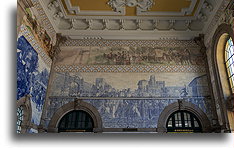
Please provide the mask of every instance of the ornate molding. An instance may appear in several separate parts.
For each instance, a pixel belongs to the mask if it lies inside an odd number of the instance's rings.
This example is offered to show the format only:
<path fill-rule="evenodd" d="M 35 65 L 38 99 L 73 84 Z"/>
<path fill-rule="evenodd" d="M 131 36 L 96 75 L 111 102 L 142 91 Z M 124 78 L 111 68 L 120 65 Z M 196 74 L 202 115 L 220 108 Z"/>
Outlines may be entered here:
<path fill-rule="evenodd" d="M 72 5 L 70 1 L 71 0 L 65 0 L 65 3 L 69 12 L 69 13 L 79 15 L 125 15 L 125 8 L 118 8 L 118 10 L 116 11 L 84 11 L 80 10 L 80 7 L 78 6 L 75 7 L 73 6 Z M 63 10 L 63 13 L 64 11 L 67 16 L 68 14 L 66 12 L 66 11 L 63 6 L 62 2 L 60 0 L 60 6 Z"/>
<path fill-rule="evenodd" d="M 140 1 L 136 0 L 108 0 L 110 1 L 106 4 L 110 5 L 115 12 L 122 12 L 123 14 L 123 11 L 125 16 L 125 11 L 126 7 L 125 9 L 126 6 L 131 7 L 137 7 L 137 15 L 139 15 L 144 12 L 150 10 L 153 5 L 155 4 L 154 0 L 144 0 Z"/>
<path fill-rule="evenodd" d="M 99 13 L 92 14 L 88 14 L 92 16 L 72 15 L 68 15 L 62 5 L 61 1 L 55 0 L 47 1 L 41 0 L 45 11 L 56 30 L 63 35 L 68 35 L 74 39 L 77 37 L 77 39 L 90 38 L 102 38 L 106 39 L 110 37 L 117 36 L 110 39 L 119 39 L 121 38 L 136 39 L 137 36 L 132 32 L 146 31 L 148 35 L 152 30 L 154 33 L 154 37 L 151 38 L 157 39 L 162 36 L 162 38 L 169 37 L 170 39 L 174 38 L 183 40 L 185 38 L 191 39 L 195 37 L 199 34 L 204 33 L 204 29 L 208 23 L 207 22 L 211 16 L 215 13 L 220 4 L 217 0 L 212 2 L 204 0 L 200 0 L 197 10 L 194 14 L 194 16 L 178 17 L 180 16 L 173 15 L 170 17 L 155 17 L 151 15 L 146 14 L 148 16 L 101 16 L 101 14 L 94 16 Z M 183 10 L 183 14 L 189 15 L 191 9 L 197 0 L 188 0 L 192 2 L 189 9 L 188 7 L 187 10 Z M 140 8 L 140 2 L 136 0 L 128 0 L 134 2 L 131 4 L 127 4 L 129 5 L 138 7 L 138 11 Z M 80 9 L 71 7 L 73 14 L 80 12 L 78 10 Z M 144 5 L 144 9 L 151 9 L 144 2 L 142 9 Z M 150 11 L 143 11 L 145 13 L 152 12 Z M 167 35 L 166 31 L 172 33 Z M 70 3 L 70 0 L 65 0 L 69 3 Z M 117 34 L 123 34 L 121 37 Z M 117 2 L 113 0 L 109 2 Z M 171 34 L 175 34 L 177 35 L 172 36 Z M 146 2 L 153 2 L 148 0 Z M 138 39 L 142 39 L 146 37 L 143 37 Z M 143 33 L 140 33 L 140 37 Z M 98 36 L 95 34 L 101 34 Z"/>
<path fill-rule="evenodd" d="M 230 0 L 223 0 L 220 5 L 219 8 L 218 7 L 214 16 L 207 26 L 207 27 L 204 28 L 203 31 L 205 34 L 205 43 L 206 47 L 211 47 L 212 40 L 213 34 L 214 36 L 215 31 L 218 27 L 220 25 L 226 22 L 228 22 L 226 18 L 227 13 L 224 12 L 229 10 L 226 10 L 227 7 L 230 2 Z M 229 21 L 230 23 L 230 20 Z"/>
<path fill-rule="evenodd" d="M 37 9 L 39 16 L 44 28 L 45 28 L 48 34 L 52 40 L 53 42 L 53 44 L 55 44 L 56 38 L 56 32 L 52 24 L 49 20 L 48 17 L 42 7 L 42 6 L 38 0 L 32 0 L 32 2 L 35 8 Z"/>
<path fill-rule="evenodd" d="M 65 0 L 65 3 L 68 10 L 70 14 L 84 15 L 125 15 L 126 13 L 126 6 L 131 7 L 136 7 L 137 13 L 136 11 L 136 15 L 147 15 L 156 16 L 154 15 L 166 16 L 170 15 L 171 16 L 180 16 L 191 15 L 193 12 L 195 8 L 198 1 L 199 0 L 187 0 L 191 2 L 190 6 L 187 8 L 182 8 L 180 12 L 149 12 L 148 9 L 149 11 L 154 4 L 155 4 L 155 0 L 114 0 L 110 0 L 106 3 L 114 10 L 112 11 L 82 11 L 79 6 L 72 6 L 70 0 Z M 199 3 L 198 10 L 199 12 L 202 7 L 203 3 L 205 0 L 201 0 Z M 67 14 L 65 8 L 64 10 L 63 5 L 60 1 L 60 5 L 63 10 L 66 14 L 68 16 L 69 14 Z M 54 3 L 52 1 L 50 5 Z"/>
<path fill-rule="evenodd" d="M 197 23 L 201 21 L 204 22 L 207 20 L 208 14 L 201 11 L 205 9 L 213 10 L 213 6 L 209 3 L 205 2 L 205 0 L 200 0 L 195 16 L 176 18 L 171 17 L 163 18 L 159 18 L 155 19 L 154 15 L 161 16 L 178 16 L 191 15 L 198 1 L 199 0 L 187 0 L 192 2 L 189 8 L 185 8 L 180 11 L 182 12 L 148 12 L 154 3 L 154 0 L 145 0 L 141 1 L 133 0 L 109 0 L 108 4 L 112 7 L 114 11 L 110 12 L 96 11 L 81 11 L 79 7 L 72 7 L 70 0 L 64 0 L 70 13 L 77 15 L 68 15 L 61 1 L 55 0 L 46 5 L 54 19 L 62 19 L 60 20 L 56 20 L 58 26 L 60 26 L 59 29 L 73 29 L 78 31 L 81 30 L 121 30 L 119 31 L 126 30 L 158 30 L 156 31 L 165 30 L 171 30 L 171 29 L 179 31 L 184 30 L 184 31 L 189 30 L 193 31 L 194 30 L 202 30 L 202 28 L 197 28 L 190 24 Z M 113 13 L 117 13 L 117 15 L 125 15 L 125 6 L 137 7 L 137 15 L 145 15 L 149 16 L 140 18 L 124 16 L 120 19 L 120 16 L 114 16 L 114 18 L 109 16 L 108 15 L 113 15 Z M 69 24 L 72 24 L 72 26 L 79 26 L 84 25 L 81 27 L 65 27 Z M 180 23 L 180 26 L 182 25 L 182 28 L 178 26 L 177 27 L 177 23 Z M 144 25 L 149 22 L 151 25 Z M 92 15 L 90 16 L 81 16 L 83 15 Z M 137 26 L 133 28 L 128 26 Z M 92 17 L 92 16 L 100 15 L 96 17 Z M 114 23 L 116 22 L 121 22 L 118 24 Z M 138 22 L 142 22 L 140 26 Z M 154 22 L 158 22 L 156 26 Z M 111 27 L 118 25 L 118 27 Z M 102 15 L 106 15 L 108 16 L 100 16 Z M 61 23 L 65 21 L 67 23 Z M 189 26 L 187 22 L 190 22 Z M 100 27 L 94 27 L 98 25 Z M 179 22 L 183 21 L 184 23 Z"/>
<path fill-rule="evenodd" d="M 164 16 L 180 16 L 191 15 L 195 8 L 196 4 L 197 4 L 198 0 L 187 0 L 192 2 L 191 3 L 189 7 L 187 8 L 182 8 L 180 12 L 153 12 L 145 11 L 147 10 L 140 8 L 141 9 L 137 9 L 137 15 L 149 15 L 153 16 L 157 15 Z M 201 2 L 200 2 L 198 7 L 198 11 L 200 11 L 199 8 L 200 10 L 202 5 L 204 1 L 205 0 L 201 0 Z M 153 2 L 152 6 L 154 4 Z"/>

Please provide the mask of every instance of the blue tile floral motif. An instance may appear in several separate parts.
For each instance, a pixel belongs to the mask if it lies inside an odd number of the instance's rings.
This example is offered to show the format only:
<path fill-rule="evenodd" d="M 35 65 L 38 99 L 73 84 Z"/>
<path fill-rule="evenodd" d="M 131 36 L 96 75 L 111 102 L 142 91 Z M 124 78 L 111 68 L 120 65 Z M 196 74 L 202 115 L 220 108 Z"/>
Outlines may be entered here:
<path fill-rule="evenodd" d="M 31 97 L 32 111 L 32 122 L 38 125 L 40 122 L 40 115 L 41 115 L 47 88 L 49 76 L 49 71 L 51 70 L 47 67 L 46 67 L 44 63 L 36 51 L 30 44 L 24 36 L 22 36 L 18 38 L 17 47 L 17 100 L 26 95 L 30 95 Z"/>

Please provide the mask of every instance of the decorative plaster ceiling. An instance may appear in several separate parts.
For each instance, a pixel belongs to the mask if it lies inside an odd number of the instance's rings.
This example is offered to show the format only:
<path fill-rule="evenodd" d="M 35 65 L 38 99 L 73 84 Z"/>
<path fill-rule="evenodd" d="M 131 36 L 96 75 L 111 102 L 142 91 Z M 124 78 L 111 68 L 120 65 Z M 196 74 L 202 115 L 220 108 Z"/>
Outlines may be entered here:
<path fill-rule="evenodd" d="M 74 39 L 144 39 L 148 40 L 169 39 L 189 40 L 202 33 L 205 33 L 210 23 L 223 2 L 228 0 L 39 0 L 39 2 L 56 32 Z"/>

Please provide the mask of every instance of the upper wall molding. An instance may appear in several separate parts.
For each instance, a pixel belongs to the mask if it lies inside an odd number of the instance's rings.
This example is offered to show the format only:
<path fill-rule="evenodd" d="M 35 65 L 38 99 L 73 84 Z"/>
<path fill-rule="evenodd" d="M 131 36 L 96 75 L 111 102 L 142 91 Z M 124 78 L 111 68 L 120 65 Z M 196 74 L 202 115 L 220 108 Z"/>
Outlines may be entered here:
<path fill-rule="evenodd" d="M 152 12 L 149 11 L 155 2 L 154 0 L 146 0 L 142 1 L 132 0 L 109 0 L 107 4 L 114 10 L 112 11 L 81 11 L 79 6 L 76 7 L 72 6 L 70 0 L 65 0 L 65 2 L 69 12 L 73 14 L 84 15 L 126 15 L 126 6 L 131 7 L 136 7 L 136 15 L 149 15 L 156 16 L 154 15 L 167 16 L 178 16 L 191 15 L 194 10 L 198 0 L 187 0 L 191 2 L 190 6 L 187 8 L 182 8 L 180 12 L 155 12 L 157 11 Z M 201 0 L 201 2 L 200 2 L 197 10 L 199 10 L 195 12 L 198 13 L 202 6 L 202 4 L 204 1 L 205 0 Z M 205 4 L 208 5 L 208 3 Z"/>
<path fill-rule="evenodd" d="M 71 39 L 67 39 L 62 45 L 61 43 L 61 47 L 72 46 L 91 46 L 108 47 L 108 46 L 115 47 L 131 46 L 134 47 L 174 47 L 187 47 L 192 48 L 190 47 L 201 48 L 192 40 L 183 41 L 181 40 L 142 40 L 111 40 L 93 39 L 84 39 L 78 40 L 80 39 L 75 40 Z"/>
<path fill-rule="evenodd" d="M 125 5 L 131 5 L 137 7 L 137 10 L 143 9 L 147 11 L 137 11 L 137 15 L 142 12 L 144 16 L 101 16 L 100 11 L 91 14 L 94 16 L 86 16 L 76 15 L 82 13 L 91 13 L 88 11 L 83 11 L 76 7 L 72 6 L 70 0 L 65 0 L 65 2 L 68 6 L 68 10 L 75 15 L 69 15 L 68 15 L 65 9 L 60 0 L 38 0 L 40 4 L 52 25 L 57 33 L 61 33 L 62 35 L 69 36 L 74 39 L 96 38 L 107 39 L 143 39 L 148 36 L 153 40 L 161 39 L 160 37 L 172 39 L 178 39 L 182 40 L 187 39 L 192 39 L 207 30 L 202 29 L 204 28 L 208 28 L 207 25 L 210 24 L 210 18 L 215 15 L 220 7 L 222 1 L 218 0 L 200 0 L 198 6 L 193 6 L 198 0 L 188 0 L 192 2 L 189 8 L 185 8 L 181 10 L 180 14 L 173 13 L 173 14 L 166 13 L 160 14 L 162 12 L 154 12 L 150 11 L 150 6 L 153 1 L 149 0 L 143 2 L 149 2 L 149 6 L 145 3 L 141 7 L 139 2 L 135 0 L 130 0 L 122 4 L 125 4 L 120 8 L 124 8 Z M 197 7 L 197 11 L 191 16 L 189 15 L 194 7 Z M 112 0 L 108 2 L 113 4 L 118 1 Z M 112 11 L 112 13 L 117 13 L 117 8 L 114 8 L 115 11 Z M 160 15 L 156 17 L 152 15 Z M 183 14 L 182 17 L 178 15 Z M 159 13 L 157 14 L 151 14 L 152 13 Z M 172 15 L 169 18 L 168 15 Z"/>
<path fill-rule="evenodd" d="M 165 12 L 155 11 L 149 11 L 154 4 L 156 3 L 157 6 L 157 2 L 154 1 L 156 0 L 145 0 L 141 1 L 133 0 L 110 0 L 106 3 L 112 8 L 113 11 L 92 11 L 84 10 L 82 11 L 79 6 L 72 6 L 71 1 L 69 0 L 65 0 L 65 2 L 67 9 L 70 14 L 83 15 L 126 15 L 126 6 L 131 7 L 136 7 L 136 15 L 141 15 L 158 16 L 156 15 L 165 16 L 178 16 L 191 15 L 195 9 L 198 0 L 186 0 L 191 2 L 191 4 L 186 8 L 182 8 L 180 12 L 173 12 L 169 11 Z M 59 4 L 62 9 L 63 13 L 64 13 L 66 18 L 72 17 L 67 13 L 61 1 L 60 0 L 56 0 L 49 4 L 50 9 L 51 7 L 55 7 L 53 5 L 54 2 Z M 208 5 L 212 7 L 207 1 L 204 6 L 203 4 L 205 0 L 200 0 L 200 1 L 197 8 L 195 15 L 200 11 L 203 6 L 204 8 Z"/>
<path fill-rule="evenodd" d="M 39 0 L 32 0 L 33 5 L 36 9 L 39 15 L 38 15 L 40 20 L 41 20 L 43 26 L 52 40 L 53 44 L 55 44 L 56 40 L 56 29 L 55 31 L 56 26 L 53 26 L 49 19 L 48 18 L 48 17 L 43 9 L 41 3 L 40 5 Z"/>
<path fill-rule="evenodd" d="M 206 48 L 211 48 L 212 40 L 213 36 L 215 32 L 218 27 L 219 26 L 224 23 L 233 25 L 233 18 L 231 13 L 233 13 L 226 7 L 228 6 L 230 2 L 233 3 L 229 0 L 224 0 L 219 2 L 221 3 L 219 8 L 217 8 L 217 11 L 214 16 L 210 18 L 209 23 L 206 27 L 204 27 L 203 31 L 205 35 L 205 45 L 208 47 Z"/>

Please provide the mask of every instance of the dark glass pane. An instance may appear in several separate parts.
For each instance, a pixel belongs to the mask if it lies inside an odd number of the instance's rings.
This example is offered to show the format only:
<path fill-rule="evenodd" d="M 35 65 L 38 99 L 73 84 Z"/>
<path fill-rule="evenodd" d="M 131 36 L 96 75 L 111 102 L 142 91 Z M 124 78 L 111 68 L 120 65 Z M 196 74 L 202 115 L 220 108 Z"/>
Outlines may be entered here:
<path fill-rule="evenodd" d="M 59 124 L 59 132 L 73 131 L 77 132 L 78 131 L 92 131 L 93 127 L 93 121 L 90 115 L 87 113 L 83 111 L 72 111 L 65 115 L 61 120 Z M 66 125 L 68 126 L 63 126 Z"/>

